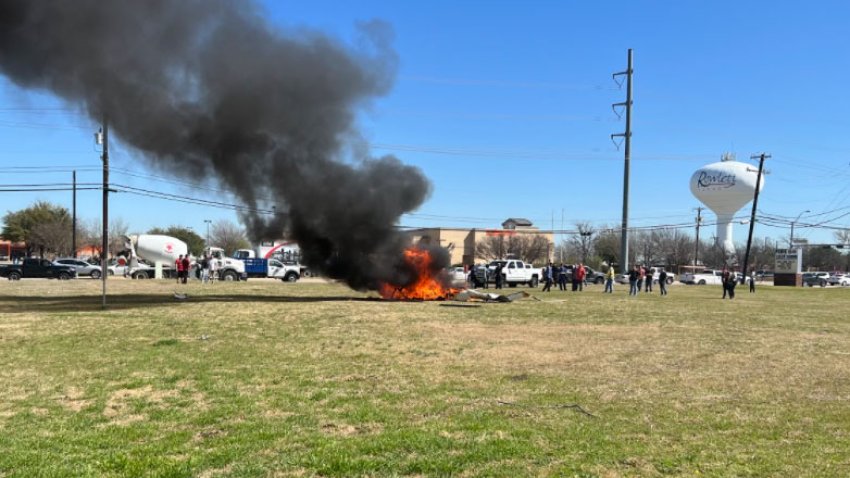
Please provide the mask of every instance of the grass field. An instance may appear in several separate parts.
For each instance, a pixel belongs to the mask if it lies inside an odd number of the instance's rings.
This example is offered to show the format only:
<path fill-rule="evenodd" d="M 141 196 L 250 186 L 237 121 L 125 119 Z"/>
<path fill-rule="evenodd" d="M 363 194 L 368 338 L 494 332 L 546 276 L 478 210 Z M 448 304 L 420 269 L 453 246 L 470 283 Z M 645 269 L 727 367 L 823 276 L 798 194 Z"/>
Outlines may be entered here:
<path fill-rule="evenodd" d="M 762 287 L 754 296 L 741 289 L 735 301 L 721 301 L 719 287 L 671 286 L 669 296 L 627 297 L 623 287 L 610 296 L 594 285 L 582 293 L 552 292 L 511 304 L 407 303 L 381 301 L 334 284 L 264 282 L 178 286 L 170 282 L 110 280 L 109 309 L 101 311 L 99 281 L 0 281 L 0 477 L 76 476 L 306 476 L 600 476 L 709 476 L 850 477 L 850 289 L 797 289 Z M 188 301 L 174 301 L 174 290 L 188 292 Z"/>

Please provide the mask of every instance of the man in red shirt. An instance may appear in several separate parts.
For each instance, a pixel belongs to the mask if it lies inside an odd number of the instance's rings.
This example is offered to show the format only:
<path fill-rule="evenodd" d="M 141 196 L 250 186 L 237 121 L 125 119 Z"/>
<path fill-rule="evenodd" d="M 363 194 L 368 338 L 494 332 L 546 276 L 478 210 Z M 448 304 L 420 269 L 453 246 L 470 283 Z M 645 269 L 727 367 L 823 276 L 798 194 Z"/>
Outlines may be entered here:
<path fill-rule="evenodd" d="M 184 256 L 182 260 L 182 264 L 183 284 L 186 284 L 188 279 L 189 272 L 190 266 L 190 261 L 189 259 L 188 254 Z"/>
<path fill-rule="evenodd" d="M 180 283 L 182 278 L 183 272 L 183 256 L 182 254 L 175 260 L 175 264 L 177 283 Z"/>
<path fill-rule="evenodd" d="M 577 267 L 575 272 L 578 280 L 578 290 L 583 292 L 583 285 L 585 280 L 586 274 L 586 269 L 581 262 Z"/>

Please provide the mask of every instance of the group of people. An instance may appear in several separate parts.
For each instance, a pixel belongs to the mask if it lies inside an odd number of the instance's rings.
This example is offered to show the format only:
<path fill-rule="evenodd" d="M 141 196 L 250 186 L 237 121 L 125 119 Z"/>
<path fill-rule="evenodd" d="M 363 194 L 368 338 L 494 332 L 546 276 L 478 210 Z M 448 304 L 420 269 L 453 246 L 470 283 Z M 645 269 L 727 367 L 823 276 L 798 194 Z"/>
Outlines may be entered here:
<path fill-rule="evenodd" d="M 721 279 L 723 290 L 723 294 L 722 299 L 726 299 L 728 297 L 731 301 L 735 296 L 735 289 L 739 279 L 738 274 L 736 273 L 734 268 L 728 269 L 724 267 L 722 272 Z M 756 275 L 754 267 L 749 274 L 749 293 L 755 293 L 755 289 Z"/>
<path fill-rule="evenodd" d="M 583 291 L 583 288 L 586 283 L 586 277 L 587 271 L 584 265 L 580 263 L 579 264 L 567 265 L 563 263 L 557 266 L 550 261 L 541 271 L 544 284 L 542 291 L 549 292 L 553 284 L 557 281 L 560 291 L 567 291 L 567 283 L 570 282 L 572 291 Z"/>
<path fill-rule="evenodd" d="M 651 293 L 653 290 L 654 275 L 651 268 L 644 265 L 635 264 L 628 274 L 628 278 L 630 287 L 629 296 L 637 296 L 639 292 L 643 289 L 645 293 Z M 665 269 L 659 268 L 657 282 L 659 286 L 660 295 L 664 296 L 668 294 L 667 289 L 667 273 Z"/>
<path fill-rule="evenodd" d="M 200 278 L 204 284 L 212 281 L 213 282 L 217 279 L 218 269 L 218 262 L 205 255 L 201 259 L 198 263 L 200 274 Z M 191 262 L 188 255 L 180 255 L 175 261 L 175 268 L 177 272 L 176 278 L 178 283 L 186 284 L 188 279 L 189 273 L 191 266 Z"/>
<path fill-rule="evenodd" d="M 482 265 L 477 268 L 479 270 L 483 277 L 478 277 L 476 274 L 476 267 L 470 267 L 468 278 L 468 282 L 472 288 L 482 287 L 486 289 L 489 288 L 489 284 L 492 274 L 495 282 L 495 289 L 503 289 L 503 267 L 501 263 L 498 263 L 492 273 L 489 270 L 486 264 Z"/>

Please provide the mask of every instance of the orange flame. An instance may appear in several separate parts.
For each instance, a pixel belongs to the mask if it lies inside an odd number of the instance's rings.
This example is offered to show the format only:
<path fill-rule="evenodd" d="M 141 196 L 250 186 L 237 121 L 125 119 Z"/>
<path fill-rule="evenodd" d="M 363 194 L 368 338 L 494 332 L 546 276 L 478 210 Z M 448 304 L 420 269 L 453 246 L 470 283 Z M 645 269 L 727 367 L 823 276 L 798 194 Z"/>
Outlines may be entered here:
<path fill-rule="evenodd" d="M 415 282 L 407 286 L 399 286 L 387 283 L 382 284 L 379 292 L 385 299 L 418 300 L 434 300 L 445 299 L 455 294 L 460 290 L 446 286 L 439 276 L 435 276 L 432 271 L 432 265 L 433 259 L 427 250 L 412 247 L 404 250 L 405 261 L 417 271 L 417 278 Z"/>

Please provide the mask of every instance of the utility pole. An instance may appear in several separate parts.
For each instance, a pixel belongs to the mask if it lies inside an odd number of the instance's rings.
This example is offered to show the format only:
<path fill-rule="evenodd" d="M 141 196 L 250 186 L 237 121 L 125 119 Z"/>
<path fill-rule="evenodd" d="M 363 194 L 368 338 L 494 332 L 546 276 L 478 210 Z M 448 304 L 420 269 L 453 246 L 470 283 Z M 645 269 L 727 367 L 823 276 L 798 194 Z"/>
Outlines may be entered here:
<path fill-rule="evenodd" d="M 794 233 L 794 228 L 795 224 L 799 221 L 799 218 L 804 214 L 812 212 L 809 210 L 805 210 L 800 213 L 794 221 L 791 221 L 791 226 L 789 244 L 789 248 L 794 249 L 794 239 L 793 241 Z"/>
<path fill-rule="evenodd" d="M 206 224 L 206 240 L 207 246 L 210 246 L 210 225 L 212 221 L 208 219 L 203 220 Z"/>
<path fill-rule="evenodd" d="M 559 244 L 560 244 L 559 255 L 560 263 L 563 264 L 564 258 L 563 256 L 564 252 L 563 236 L 564 230 L 564 210 L 562 207 L 561 216 L 561 229 L 558 242 L 555 244 Z M 556 245 L 556 249 L 558 246 Z"/>
<path fill-rule="evenodd" d="M 700 241 L 699 237 L 699 233 L 701 225 L 701 212 L 705 207 L 697 207 L 696 228 L 695 254 L 694 263 L 694 267 L 696 267 L 698 263 L 698 257 Z"/>
<path fill-rule="evenodd" d="M 625 71 L 613 74 L 614 81 L 619 76 L 626 75 L 627 93 L 626 102 L 612 104 L 615 114 L 617 106 L 624 106 L 626 115 L 625 132 L 611 135 L 612 141 L 614 137 L 624 137 L 625 148 L 624 151 L 624 176 L 623 199 L 623 209 L 621 231 L 621 268 L 624 272 L 627 268 L 628 262 L 629 243 L 628 238 L 628 212 L 629 190 L 630 156 L 631 123 L 632 93 L 633 59 L 633 50 L 628 48 L 628 55 L 627 70 Z"/>
<path fill-rule="evenodd" d="M 102 206 L 102 244 L 101 259 L 102 299 L 102 308 L 106 309 L 106 283 L 108 275 L 108 204 L 109 182 L 109 163 L 108 140 L 108 123 L 106 117 L 104 116 L 102 131 L 98 138 L 102 143 L 103 147 L 102 152 L 103 171 L 102 188 L 103 195 Z"/>
<path fill-rule="evenodd" d="M 754 228 L 756 217 L 757 206 L 764 163 L 765 159 L 772 157 L 762 152 L 760 155 L 751 156 L 751 159 L 759 158 L 760 159 L 752 209 L 747 244 L 744 260 L 744 264 L 742 272 L 742 280 L 741 284 L 745 284 L 748 273 L 748 264 L 751 247 Z"/>
<path fill-rule="evenodd" d="M 77 226 L 76 217 L 76 169 L 72 173 L 72 191 L 73 189 L 72 198 L 72 257 L 75 258 L 77 257 L 76 235 L 76 224 Z"/>

